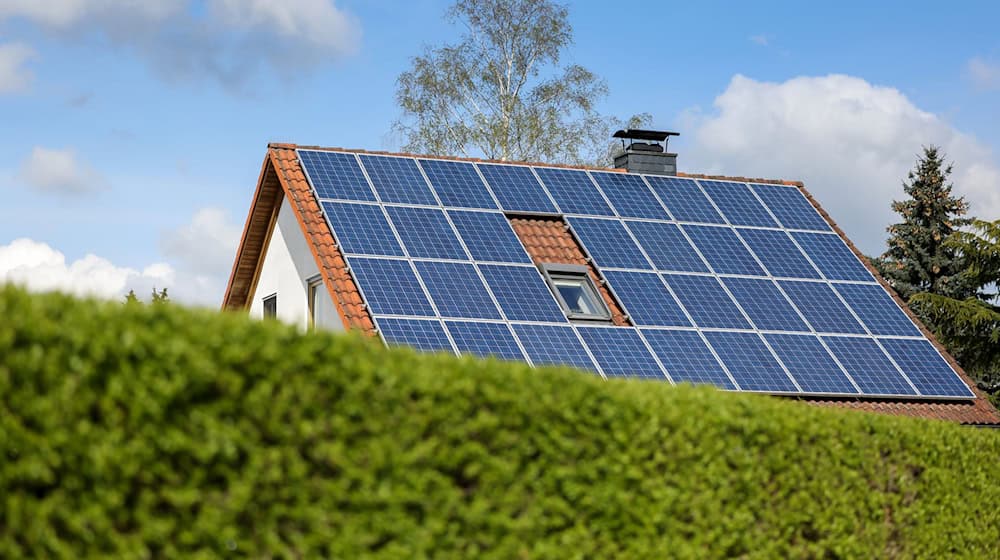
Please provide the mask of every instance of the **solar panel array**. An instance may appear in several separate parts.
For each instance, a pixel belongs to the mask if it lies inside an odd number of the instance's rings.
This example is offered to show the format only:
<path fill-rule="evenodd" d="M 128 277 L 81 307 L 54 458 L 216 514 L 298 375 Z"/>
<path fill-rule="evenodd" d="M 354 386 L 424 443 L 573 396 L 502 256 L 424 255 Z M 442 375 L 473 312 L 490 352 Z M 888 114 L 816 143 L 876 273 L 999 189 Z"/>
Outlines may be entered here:
<path fill-rule="evenodd" d="M 632 174 L 299 149 L 300 161 L 382 338 L 387 344 L 545 364 L 567 364 L 609 376 L 711 384 L 724 389 L 785 394 L 973 398 L 970 390 L 797 187 Z M 563 217 L 633 325 L 569 321 L 513 230 L 505 212 Z"/>

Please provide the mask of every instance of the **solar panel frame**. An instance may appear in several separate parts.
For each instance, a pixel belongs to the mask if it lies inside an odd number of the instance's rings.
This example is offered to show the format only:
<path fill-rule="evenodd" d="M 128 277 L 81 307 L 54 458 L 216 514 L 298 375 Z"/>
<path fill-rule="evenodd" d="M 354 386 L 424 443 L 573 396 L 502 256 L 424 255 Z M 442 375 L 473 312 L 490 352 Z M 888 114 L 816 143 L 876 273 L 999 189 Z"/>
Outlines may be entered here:
<path fill-rule="evenodd" d="M 509 324 L 500 322 L 469 321 L 459 320 L 444 320 L 444 326 L 454 342 L 459 354 L 486 357 L 492 356 L 501 359 L 527 362 L 528 360 Z"/>
<path fill-rule="evenodd" d="M 680 228 L 689 238 L 694 246 L 717 274 L 731 274 L 767 277 L 767 273 L 762 267 L 753 254 L 749 251 L 733 228 L 724 226 L 684 225 Z"/>
<path fill-rule="evenodd" d="M 675 221 L 726 225 L 725 220 L 695 180 L 661 176 L 646 176 L 647 182 Z"/>
<path fill-rule="evenodd" d="M 762 335 L 805 393 L 818 394 L 859 394 L 860 391 L 826 347 L 818 336 L 811 334 L 788 334 L 769 333 Z"/>
<path fill-rule="evenodd" d="M 848 307 L 842 302 L 829 284 L 825 282 L 790 280 L 779 280 L 778 285 L 805 318 L 815 332 L 822 333 L 868 334 L 865 328 L 857 319 Z"/>
<path fill-rule="evenodd" d="M 737 329 L 751 329 L 752 327 L 741 310 L 717 277 L 674 273 L 660 274 L 697 327 L 706 328 Z"/>
<path fill-rule="evenodd" d="M 894 396 L 914 396 L 919 393 L 893 361 L 889 357 L 875 339 L 866 337 L 822 336 L 820 338 L 828 349 L 848 372 L 864 394 Z"/>
<path fill-rule="evenodd" d="M 509 321 L 522 321 L 567 323 L 568 319 L 536 267 L 530 266 L 498 265 L 477 264 L 485 280 L 487 286 L 494 295 L 501 310 Z M 516 289 L 501 289 L 513 285 Z"/>
<path fill-rule="evenodd" d="M 387 206 L 386 211 L 407 252 L 410 257 L 438 259 L 469 260 L 469 256 L 442 209 L 407 206 Z"/>
<path fill-rule="evenodd" d="M 922 333 L 913 322 L 897 304 L 881 285 L 875 284 L 833 284 L 834 289 L 854 312 L 871 333 L 880 336 L 908 336 L 923 337 Z"/>
<path fill-rule="evenodd" d="M 446 210 L 445 214 L 451 221 L 474 261 L 481 262 L 505 262 L 525 264 L 532 264 L 531 258 L 506 217 L 500 212 L 465 210 Z"/>
<path fill-rule="evenodd" d="M 735 390 L 739 388 L 719 359 L 697 331 L 693 330 L 641 329 L 641 333 L 671 379 L 675 383 L 689 382 L 697 384 L 709 384 L 724 389 Z"/>
<path fill-rule="evenodd" d="M 619 268 L 652 270 L 652 266 L 621 220 L 609 219 L 568 217 L 567 223 L 585 251 L 600 268 Z"/>
<path fill-rule="evenodd" d="M 676 224 L 669 223 L 631 220 L 625 220 L 626 227 L 641 248 L 646 254 L 657 270 L 675 272 L 693 272 L 708 273 L 709 269 L 703 258 Z"/>
<path fill-rule="evenodd" d="M 549 167 L 535 167 L 534 169 L 544 187 L 556 203 L 562 213 L 609 217 L 617 216 L 609 203 L 586 171 L 555 168 Z"/>
<path fill-rule="evenodd" d="M 879 341 L 889 355 L 899 366 L 922 396 L 945 398 L 975 398 L 975 395 L 930 341 L 926 339 L 902 339 L 878 338 Z"/>
<path fill-rule="evenodd" d="M 438 319 L 410 319 L 383 317 L 376 317 L 375 320 L 379 335 L 388 346 L 407 345 L 423 351 L 447 351 L 455 355 L 455 350 L 449 337 Z"/>
<path fill-rule="evenodd" d="M 303 171 L 313 190 L 320 199 L 342 200 L 360 202 L 377 202 L 376 196 L 355 154 L 346 152 L 299 149 L 296 152 L 301 162 Z"/>
<path fill-rule="evenodd" d="M 554 203 L 533 172 L 531 167 L 520 165 L 488 164 L 480 163 L 476 166 L 504 210 L 511 212 L 519 212 L 553 214 L 560 213 Z"/>
<path fill-rule="evenodd" d="M 439 317 L 448 318 L 489 319 L 498 320 L 502 319 L 500 312 L 473 264 L 435 261 L 416 261 L 414 264 L 432 301 L 437 309 Z"/>
<path fill-rule="evenodd" d="M 759 278 L 726 277 L 721 281 L 758 330 L 769 331 L 800 332 L 811 332 L 810 327 L 802 318 L 795 307 L 787 299 L 784 294 L 772 280 Z"/>
<path fill-rule="evenodd" d="M 671 216 L 665 210 L 657 197 L 643 180 L 641 175 L 625 173 L 599 172 L 590 172 L 600 189 L 620 217 L 670 220 Z"/>
<path fill-rule="evenodd" d="M 466 208 L 499 210 L 498 203 L 473 163 L 435 159 L 416 159 L 417 163 L 423 171 L 435 193 L 443 206 L 454 208 Z"/>
<path fill-rule="evenodd" d="M 356 284 L 366 304 L 373 315 L 394 315 L 424 317 L 436 317 L 437 313 L 427 295 L 420 280 L 415 273 L 410 261 L 404 259 L 361 257 L 348 257 L 347 261 Z M 383 282 L 376 282 L 384 278 L 389 280 Z"/>
<path fill-rule="evenodd" d="M 792 240 L 785 231 L 744 228 L 736 228 L 736 231 L 771 276 L 789 278 L 821 279 L 822 277 L 809 260 Z"/>
<path fill-rule="evenodd" d="M 759 332 L 722 331 L 704 331 L 704 336 L 715 353 L 742 390 L 787 394 L 801 393 L 801 389 L 788 371 L 775 355 Z"/>
<path fill-rule="evenodd" d="M 637 330 L 631 328 L 588 326 L 577 326 L 576 330 L 584 341 L 592 356 L 597 362 L 606 377 L 618 377 L 669 380 L 659 362 L 652 354 Z"/>
<path fill-rule="evenodd" d="M 698 180 L 698 182 L 728 223 L 735 226 L 780 227 L 769 211 L 750 189 L 748 185 L 744 183 L 729 182 L 710 180 Z"/>
<path fill-rule="evenodd" d="M 869 282 L 875 282 L 874 278 L 868 269 L 858 258 L 839 235 L 808 232 L 790 232 L 792 237 L 826 279 L 835 280 Z"/>
<path fill-rule="evenodd" d="M 376 204 L 325 201 L 321 203 L 325 216 L 337 241 L 338 247 L 346 254 L 388 256 L 406 256 L 403 249 L 381 206 Z"/>
<path fill-rule="evenodd" d="M 592 356 L 571 325 L 554 325 L 530 323 L 513 323 L 513 329 L 524 350 L 534 365 L 567 365 L 589 370 L 601 374 Z"/>
<path fill-rule="evenodd" d="M 370 180 L 379 198 L 383 202 L 434 206 L 438 206 L 439 202 L 429 186 L 422 172 L 413 158 L 360 154 L 359 158 L 363 168 Z"/>
<path fill-rule="evenodd" d="M 649 326 L 692 326 L 690 319 L 676 300 L 671 292 L 655 272 L 614 271 L 603 271 L 608 287 L 634 324 Z"/>
<path fill-rule="evenodd" d="M 799 188 L 792 186 L 759 184 L 749 183 L 750 188 L 760 199 L 784 228 L 820 231 L 828 232 L 832 230 L 831 226 L 810 202 Z"/>

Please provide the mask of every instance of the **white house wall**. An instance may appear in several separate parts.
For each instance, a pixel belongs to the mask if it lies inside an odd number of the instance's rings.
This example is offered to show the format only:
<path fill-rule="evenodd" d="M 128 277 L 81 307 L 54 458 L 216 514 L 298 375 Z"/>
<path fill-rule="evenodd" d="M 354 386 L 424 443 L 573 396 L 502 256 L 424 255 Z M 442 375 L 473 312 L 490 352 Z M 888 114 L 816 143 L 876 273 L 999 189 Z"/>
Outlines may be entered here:
<path fill-rule="evenodd" d="M 263 318 L 263 300 L 277 293 L 277 317 L 284 322 L 306 328 L 308 324 L 308 281 L 318 277 L 319 273 L 314 257 L 298 222 L 287 200 L 283 198 L 275 226 L 267 243 L 265 255 L 255 290 L 251 297 L 250 317 Z M 332 330 L 343 330 L 343 325 L 326 287 L 321 284 L 317 291 L 315 321 L 316 327 Z"/>

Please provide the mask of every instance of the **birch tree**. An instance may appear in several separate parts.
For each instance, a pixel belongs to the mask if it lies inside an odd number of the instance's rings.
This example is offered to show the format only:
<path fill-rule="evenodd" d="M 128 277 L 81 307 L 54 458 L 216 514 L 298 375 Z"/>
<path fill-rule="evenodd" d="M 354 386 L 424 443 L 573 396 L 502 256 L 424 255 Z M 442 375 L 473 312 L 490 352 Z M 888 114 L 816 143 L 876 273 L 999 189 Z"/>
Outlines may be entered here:
<path fill-rule="evenodd" d="M 480 156 L 492 159 L 606 165 L 610 134 L 616 125 L 642 126 L 649 121 L 649 115 L 637 115 L 625 122 L 599 114 L 595 105 L 609 94 L 606 83 L 586 68 L 575 64 L 562 64 L 562 56 L 573 40 L 566 6 L 547 0 L 459 0 L 445 13 L 448 20 L 463 27 L 464 33 L 457 43 L 430 48 L 412 59 L 412 67 L 398 77 L 396 96 L 403 113 L 393 126 L 405 139 L 405 151 L 443 155 Z"/>

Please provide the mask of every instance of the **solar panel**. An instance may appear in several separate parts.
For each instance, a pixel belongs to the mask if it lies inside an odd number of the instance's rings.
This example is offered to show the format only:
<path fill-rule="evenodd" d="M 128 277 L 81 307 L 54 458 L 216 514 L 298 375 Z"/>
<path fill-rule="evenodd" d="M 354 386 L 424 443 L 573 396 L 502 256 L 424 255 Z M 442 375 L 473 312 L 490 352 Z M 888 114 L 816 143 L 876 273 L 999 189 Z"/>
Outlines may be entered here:
<path fill-rule="evenodd" d="M 880 285 L 874 284 L 837 284 L 833 286 L 873 334 L 878 335 L 922 336 L 918 329 Z"/>
<path fill-rule="evenodd" d="M 621 221 L 605 219 L 575 218 L 568 218 L 567 220 L 573 231 L 580 240 L 585 249 L 600 267 L 612 268 L 651 269 L 650 265 L 626 230 Z"/>
<path fill-rule="evenodd" d="M 801 232 L 793 232 L 792 235 L 812 261 L 829 280 L 843 280 L 872 282 L 873 278 L 870 272 L 858 259 L 838 235 Z"/>
<path fill-rule="evenodd" d="M 523 166 L 488 164 L 477 164 L 480 170 L 499 201 L 503 209 L 508 211 L 557 213 L 557 210 L 528 166 Z"/>
<path fill-rule="evenodd" d="M 603 216 L 615 216 L 614 212 L 597 189 L 586 172 L 580 171 L 536 166 L 535 170 L 549 192 L 563 213 L 570 214 L 579 214 Z"/>
<path fill-rule="evenodd" d="M 389 318 L 380 318 L 378 322 L 379 331 L 386 343 L 392 346 L 407 345 L 423 351 L 445 351 L 453 353 L 454 351 L 439 321 L 435 320 L 424 320 Z"/>
<path fill-rule="evenodd" d="M 663 276 L 697 326 L 712 328 L 726 328 L 747 329 L 752 328 L 715 277 L 674 274 L 664 274 Z"/>
<path fill-rule="evenodd" d="M 865 334 L 864 328 L 851 314 L 847 307 L 840 301 L 828 284 L 821 282 L 795 281 L 779 281 L 780 286 L 807 320 L 817 332 L 832 333 Z"/>
<path fill-rule="evenodd" d="M 420 159 L 419 164 L 429 179 L 434 190 L 444 206 L 453 207 L 497 209 L 497 205 L 474 167 L 471 163 L 432 159 Z"/>
<path fill-rule="evenodd" d="M 434 316 L 434 311 L 408 262 L 404 260 L 389 259 L 359 258 L 351 257 L 348 264 L 371 312 L 378 315 Z"/>
<path fill-rule="evenodd" d="M 975 396 L 928 340 L 897 339 L 880 339 L 881 343 L 893 359 L 901 368 L 922 395 L 935 396 L 960 397 L 968 398 Z"/>
<path fill-rule="evenodd" d="M 593 172 L 592 175 L 604 193 L 621 217 L 643 218 L 669 220 L 670 216 L 665 211 L 639 175 L 623 173 Z"/>
<path fill-rule="evenodd" d="M 725 224 L 725 221 L 709 200 L 695 181 L 675 177 L 647 176 L 648 182 L 675 220 L 686 222 L 694 222 L 718 224 Z"/>
<path fill-rule="evenodd" d="M 299 150 L 298 154 L 309 179 L 319 198 L 359 201 L 369 201 L 374 202 L 376 199 L 354 155 L 349 153 L 325 151 Z"/>
<path fill-rule="evenodd" d="M 349 254 L 360 254 L 394 256 L 405 256 L 380 206 L 367 204 L 323 202 L 322 206 L 331 224 L 342 251 Z"/>
<path fill-rule="evenodd" d="M 493 356 L 501 359 L 525 361 L 525 357 L 513 336 L 508 325 L 501 323 L 494 323 L 466 321 L 445 321 L 446 327 L 461 354 L 469 354 L 482 357 Z"/>
<path fill-rule="evenodd" d="M 566 318 L 540 274 L 533 266 L 480 265 L 479 268 L 508 319 L 514 321 L 567 322 Z"/>
<path fill-rule="evenodd" d="M 447 213 L 475 261 L 525 263 L 532 262 L 523 245 L 512 229 L 509 220 L 502 214 L 494 212 L 448 210 Z"/>
<path fill-rule="evenodd" d="M 667 326 L 690 326 L 689 320 L 656 274 L 618 271 L 604 271 L 605 277 L 614 293 L 633 322 L 638 325 Z"/>
<path fill-rule="evenodd" d="M 518 338 L 521 342 L 533 364 L 538 365 L 567 365 L 581 368 L 596 371 L 595 365 L 573 330 L 570 326 L 543 325 L 529 324 L 514 324 L 513 327 Z"/>
<path fill-rule="evenodd" d="M 763 391 L 785 393 L 799 391 L 757 333 L 709 331 L 704 334 L 709 343 L 742 389 L 750 391 Z"/>
<path fill-rule="evenodd" d="M 779 227 L 767 210 L 756 198 L 747 185 L 740 183 L 734 183 L 700 180 L 700 184 L 722 213 L 725 218 L 733 225 L 772 227 Z"/>
<path fill-rule="evenodd" d="M 441 317 L 493 319 L 501 319 L 499 312 L 472 264 L 426 261 L 419 261 L 414 264 Z"/>
<path fill-rule="evenodd" d="M 798 188 L 790 186 L 751 184 L 751 188 L 764 202 L 785 228 L 824 231 L 831 231 L 831 227 L 806 198 Z"/>
<path fill-rule="evenodd" d="M 725 389 L 736 389 L 733 383 L 697 332 L 684 330 L 642 330 L 643 335 L 675 383 L 688 382 L 698 384 L 710 384 Z"/>
<path fill-rule="evenodd" d="M 737 231 L 772 276 L 779 277 L 820 279 L 820 275 L 784 231 L 738 228 Z"/>
<path fill-rule="evenodd" d="M 750 318 L 758 329 L 763 330 L 809 332 L 809 328 L 771 280 L 764 279 L 728 277 L 723 279 L 723 283 L 729 290 L 737 302 Z"/>
<path fill-rule="evenodd" d="M 847 377 L 820 342 L 818 337 L 813 335 L 767 334 L 765 338 L 794 377 L 804 392 L 811 393 L 835 393 L 856 394 L 857 392 Z"/>
<path fill-rule="evenodd" d="M 446 218 L 442 210 L 425 208 L 388 206 L 386 209 L 405 247 L 411 257 L 467 260 L 468 257 Z"/>
<path fill-rule="evenodd" d="M 765 276 L 766 274 L 732 229 L 727 227 L 699 226 L 683 226 L 683 228 L 698 249 L 712 267 L 716 273 L 725 274 L 735 274 Z"/>
<path fill-rule="evenodd" d="M 429 205 L 437 207 L 438 203 L 413 159 L 396 157 L 365 155 L 359 155 L 360 159 L 382 202 Z"/>
<path fill-rule="evenodd" d="M 916 393 L 874 340 L 869 338 L 827 336 L 822 338 L 826 345 L 851 376 L 864 393 L 890 395 L 915 395 Z"/>
<path fill-rule="evenodd" d="M 610 327 L 579 327 L 578 331 L 607 377 L 632 377 L 661 380 L 667 378 L 639 336 L 637 331 L 633 329 Z"/>
<path fill-rule="evenodd" d="M 707 266 L 675 224 L 656 222 L 626 221 L 627 227 L 632 233 L 658 270 L 667 271 L 690 272 L 708 272 Z"/>

